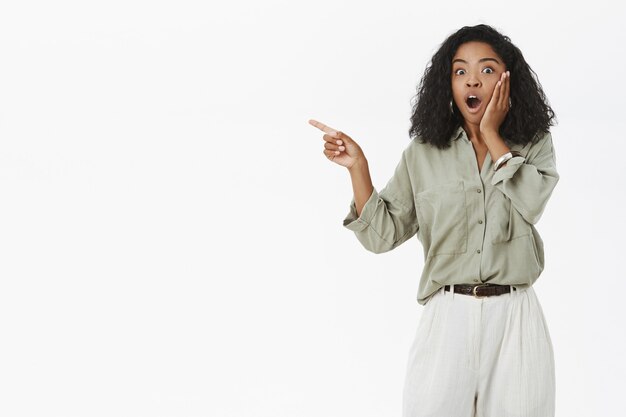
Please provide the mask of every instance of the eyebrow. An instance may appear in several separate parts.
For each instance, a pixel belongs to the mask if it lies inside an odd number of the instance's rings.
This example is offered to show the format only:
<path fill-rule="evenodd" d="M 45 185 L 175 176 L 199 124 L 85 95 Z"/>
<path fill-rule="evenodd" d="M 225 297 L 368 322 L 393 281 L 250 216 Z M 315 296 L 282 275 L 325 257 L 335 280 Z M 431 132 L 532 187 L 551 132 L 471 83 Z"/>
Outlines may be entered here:
<path fill-rule="evenodd" d="M 479 63 L 487 61 L 493 61 L 499 64 L 501 63 L 497 60 L 498 59 L 487 57 L 486 58 L 482 58 L 478 61 Z M 456 62 L 462 62 L 467 64 L 467 61 L 463 60 L 464 59 L 457 58 L 452 61 L 452 65 L 453 64 Z"/>

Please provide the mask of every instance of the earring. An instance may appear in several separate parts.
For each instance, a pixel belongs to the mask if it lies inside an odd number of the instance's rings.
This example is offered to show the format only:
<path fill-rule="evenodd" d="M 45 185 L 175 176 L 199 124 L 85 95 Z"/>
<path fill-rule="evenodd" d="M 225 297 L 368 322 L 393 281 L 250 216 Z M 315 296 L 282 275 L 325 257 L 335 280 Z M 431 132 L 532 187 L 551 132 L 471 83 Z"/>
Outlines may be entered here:
<path fill-rule="evenodd" d="M 511 98 L 509 96 L 509 108 L 513 107 L 512 106 Z"/>
<path fill-rule="evenodd" d="M 450 100 L 450 105 L 449 103 L 451 113 L 454 114 L 453 101 L 454 100 Z"/>

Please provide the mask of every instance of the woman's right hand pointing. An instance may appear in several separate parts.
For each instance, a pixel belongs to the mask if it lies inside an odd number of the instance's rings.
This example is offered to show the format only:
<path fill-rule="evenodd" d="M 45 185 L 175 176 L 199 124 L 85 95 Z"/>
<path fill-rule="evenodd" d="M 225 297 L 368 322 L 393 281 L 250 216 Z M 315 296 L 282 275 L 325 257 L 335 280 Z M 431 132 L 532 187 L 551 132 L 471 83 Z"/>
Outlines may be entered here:
<path fill-rule="evenodd" d="M 331 128 L 320 122 L 310 119 L 309 123 L 326 133 L 323 135 L 324 145 L 324 153 L 329 160 L 349 169 L 353 168 L 356 163 L 365 159 L 364 155 L 360 147 L 354 140 L 344 133 Z"/>

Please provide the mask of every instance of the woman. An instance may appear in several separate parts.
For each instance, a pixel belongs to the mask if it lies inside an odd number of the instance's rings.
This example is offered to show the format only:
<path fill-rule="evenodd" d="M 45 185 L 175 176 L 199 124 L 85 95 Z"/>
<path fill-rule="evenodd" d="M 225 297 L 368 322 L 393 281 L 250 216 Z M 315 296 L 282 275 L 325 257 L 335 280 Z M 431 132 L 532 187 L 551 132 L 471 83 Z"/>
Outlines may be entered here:
<path fill-rule="evenodd" d="M 510 416 L 541 417 L 555 416 L 555 381 L 553 347 L 543 311 L 532 286 L 544 268 L 544 244 L 535 227 L 559 179 L 550 129 L 554 115 L 534 74 L 518 48 L 492 27 L 483 24 L 462 28 L 447 38 L 436 52 L 421 81 L 411 120 L 411 143 L 406 147 L 391 179 L 380 192 L 373 188 L 366 159 L 359 145 L 348 135 L 311 119 L 310 123 L 323 131 L 324 153 L 329 160 L 349 169 L 355 194 L 343 223 L 371 253 L 387 252 L 416 235 L 423 247 L 425 262 L 418 289 L 417 300 L 424 308 L 408 358 L 403 400 L 403 417 L 456 417 L 467 416 L 500 417 Z"/>

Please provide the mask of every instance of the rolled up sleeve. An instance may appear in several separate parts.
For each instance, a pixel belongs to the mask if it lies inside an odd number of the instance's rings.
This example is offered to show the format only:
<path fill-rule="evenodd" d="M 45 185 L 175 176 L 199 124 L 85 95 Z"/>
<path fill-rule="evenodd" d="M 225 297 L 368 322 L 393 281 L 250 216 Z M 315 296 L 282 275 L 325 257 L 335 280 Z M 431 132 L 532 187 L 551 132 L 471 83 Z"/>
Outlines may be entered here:
<path fill-rule="evenodd" d="M 354 232 L 357 238 L 368 251 L 375 253 L 382 253 L 392 250 L 416 234 L 419 228 L 416 215 L 412 188 L 407 164 L 405 151 L 392 176 L 380 192 L 374 187 L 372 193 L 366 202 L 359 217 L 357 214 L 355 202 L 353 197 L 350 205 L 349 212 L 343 221 L 343 226 Z"/>
<path fill-rule="evenodd" d="M 541 217 L 548 201 L 559 179 L 559 175 L 556 168 L 556 158 L 551 133 L 547 132 L 542 139 L 531 145 L 525 159 L 518 156 L 511 158 L 506 165 L 494 173 L 491 183 L 509 198 L 513 207 L 522 215 L 525 220 L 531 224 L 536 224 Z"/>

